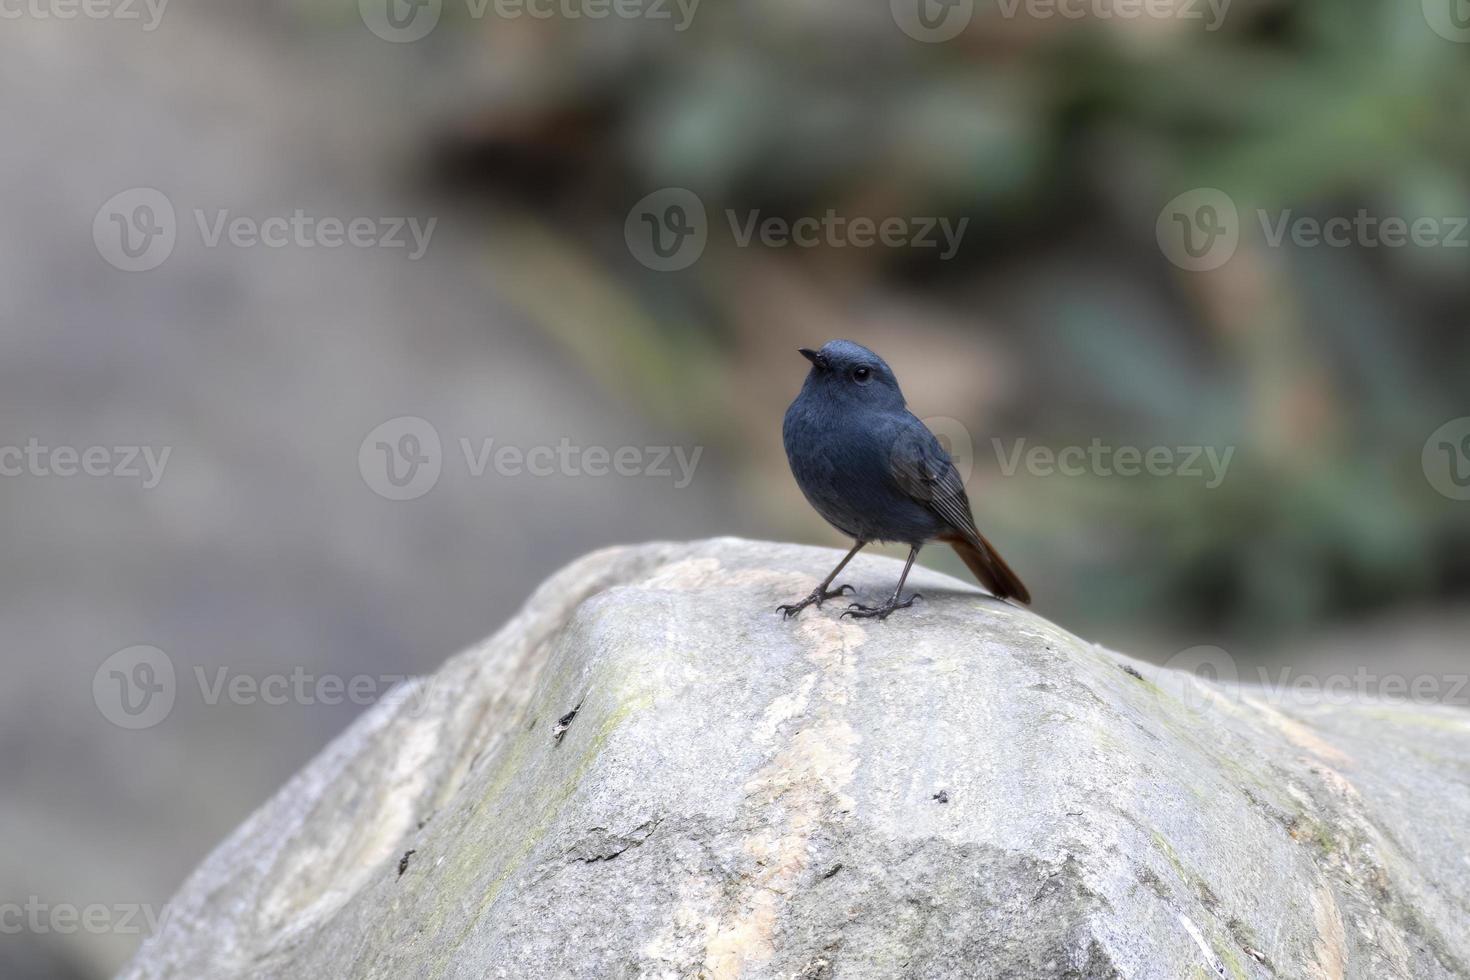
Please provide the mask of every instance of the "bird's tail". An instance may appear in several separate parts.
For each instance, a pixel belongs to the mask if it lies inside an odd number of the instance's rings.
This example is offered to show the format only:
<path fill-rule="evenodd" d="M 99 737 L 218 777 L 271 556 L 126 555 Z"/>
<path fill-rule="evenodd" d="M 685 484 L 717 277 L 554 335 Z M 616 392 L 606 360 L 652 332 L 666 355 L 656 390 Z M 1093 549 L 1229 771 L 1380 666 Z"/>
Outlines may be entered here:
<path fill-rule="evenodd" d="M 1013 599 L 1028 606 L 1031 601 L 1030 593 L 1013 570 L 1009 567 L 992 545 L 981 535 L 977 534 L 974 542 L 962 537 L 945 538 L 976 577 L 992 594 L 1001 599 Z"/>

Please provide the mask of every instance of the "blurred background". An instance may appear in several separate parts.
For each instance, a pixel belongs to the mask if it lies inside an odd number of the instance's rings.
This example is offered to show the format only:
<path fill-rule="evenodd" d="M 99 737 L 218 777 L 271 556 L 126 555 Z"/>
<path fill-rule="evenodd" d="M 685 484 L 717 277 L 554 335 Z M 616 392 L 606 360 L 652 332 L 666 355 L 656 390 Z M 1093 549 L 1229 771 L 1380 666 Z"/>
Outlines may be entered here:
<path fill-rule="evenodd" d="M 1448 680 L 1470 666 L 1470 246 L 1470 20 L 1460 1 L 1290 0 L 704 0 L 350 0 L 24 2 L 0 8 L 0 540 L 5 677 L 0 696 L 0 976 L 13 980 L 110 976 L 191 867 L 363 709 L 364 699 L 249 696 L 266 677 L 369 678 L 377 697 L 395 675 L 422 673 L 496 629 L 545 575 L 588 550 L 617 543 L 731 534 L 841 546 L 796 492 L 780 446 L 780 418 L 808 367 L 793 349 L 847 336 L 882 353 L 967 471 L 978 522 L 1031 586 L 1039 612 L 1087 638 L 1163 662 L 1188 647 L 1220 646 L 1244 669 L 1371 669 Z M 113 682 L 162 683 L 157 667 L 175 671 L 167 710 L 118 704 Z M 493 454 L 566 446 L 550 474 Z M 586 450 L 634 448 L 621 475 Z M 931 548 L 922 561 L 963 576 L 952 554 Z M 101 905 L 93 929 L 54 913 Z"/>

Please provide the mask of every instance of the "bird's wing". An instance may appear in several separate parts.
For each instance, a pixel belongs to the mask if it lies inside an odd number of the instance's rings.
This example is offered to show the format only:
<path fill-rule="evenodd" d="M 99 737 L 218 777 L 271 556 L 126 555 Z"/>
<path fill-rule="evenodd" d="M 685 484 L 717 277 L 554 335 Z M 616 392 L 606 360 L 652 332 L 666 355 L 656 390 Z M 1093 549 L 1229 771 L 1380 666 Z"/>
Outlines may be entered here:
<path fill-rule="evenodd" d="M 919 420 L 911 418 L 900 429 L 890 454 L 890 470 L 905 493 L 928 508 L 949 526 L 954 536 L 940 535 L 940 539 L 948 541 L 983 585 L 1001 599 L 1011 598 L 1028 605 L 1032 598 L 1027 588 L 994 548 L 976 528 L 962 480 L 956 468 L 937 440 Z"/>
<path fill-rule="evenodd" d="M 951 459 L 930 431 L 918 419 L 911 419 L 910 423 L 901 427 L 893 443 L 890 459 L 890 469 L 899 485 L 910 497 L 924 505 L 966 538 L 978 544 L 980 540 L 963 482 Z"/>

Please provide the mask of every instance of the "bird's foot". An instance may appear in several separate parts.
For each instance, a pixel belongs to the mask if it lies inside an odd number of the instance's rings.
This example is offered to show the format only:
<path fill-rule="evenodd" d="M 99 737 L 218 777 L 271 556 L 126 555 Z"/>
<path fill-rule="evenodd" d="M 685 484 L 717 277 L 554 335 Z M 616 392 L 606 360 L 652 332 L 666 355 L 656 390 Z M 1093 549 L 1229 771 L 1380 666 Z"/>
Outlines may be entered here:
<path fill-rule="evenodd" d="M 819 587 L 805 598 L 796 603 L 779 605 L 776 610 L 783 614 L 783 618 L 790 618 L 797 615 L 808 606 L 815 604 L 819 609 L 825 600 L 843 596 L 845 591 L 854 591 L 852 585 L 844 584 L 834 590 L 825 591 Z"/>
<path fill-rule="evenodd" d="M 862 619 L 875 618 L 881 621 L 885 619 L 896 610 L 910 607 L 916 600 L 922 598 L 920 594 L 914 593 L 901 602 L 896 595 L 883 605 L 876 607 L 867 607 L 854 602 L 842 613 L 840 618 L 848 616 Z"/>

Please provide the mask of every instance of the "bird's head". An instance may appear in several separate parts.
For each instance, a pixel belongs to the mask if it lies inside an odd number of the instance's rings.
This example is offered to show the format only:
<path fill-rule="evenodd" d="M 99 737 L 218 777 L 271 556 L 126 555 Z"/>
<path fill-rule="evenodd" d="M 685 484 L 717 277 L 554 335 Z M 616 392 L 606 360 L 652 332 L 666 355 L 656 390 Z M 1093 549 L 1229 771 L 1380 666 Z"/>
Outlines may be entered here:
<path fill-rule="evenodd" d="M 832 340 L 816 351 L 802 347 L 798 350 L 812 365 L 804 386 L 806 391 L 819 392 L 839 401 L 875 407 L 902 409 L 905 401 L 893 372 L 882 358 L 869 349 L 848 340 Z"/>

